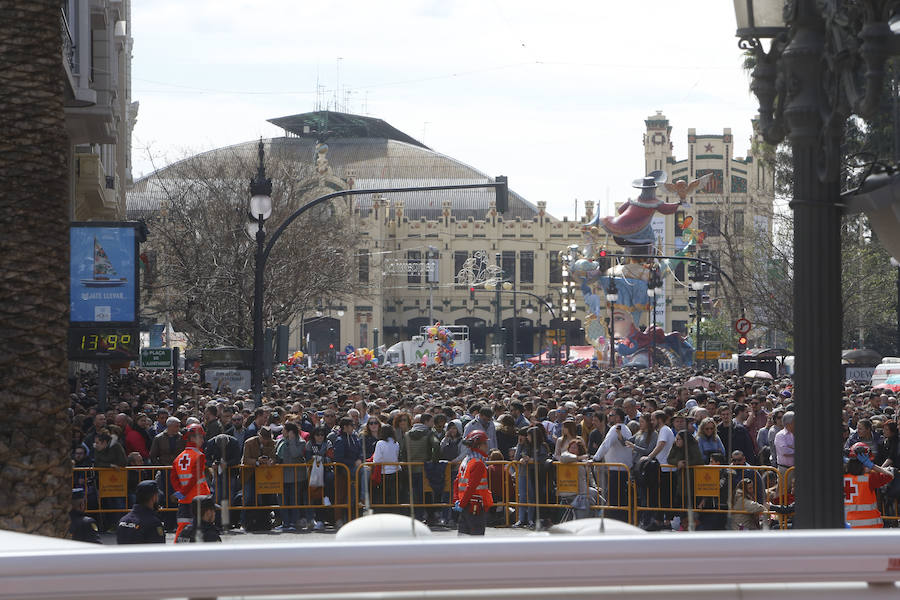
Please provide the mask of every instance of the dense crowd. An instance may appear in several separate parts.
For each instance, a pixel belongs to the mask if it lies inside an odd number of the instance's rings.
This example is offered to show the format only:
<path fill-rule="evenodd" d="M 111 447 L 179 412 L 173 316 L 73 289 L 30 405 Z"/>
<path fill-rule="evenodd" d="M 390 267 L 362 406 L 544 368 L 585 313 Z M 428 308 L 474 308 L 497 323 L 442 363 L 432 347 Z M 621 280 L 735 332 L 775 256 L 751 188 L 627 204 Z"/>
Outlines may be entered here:
<path fill-rule="evenodd" d="M 560 518 L 560 511 L 542 510 L 534 504 L 563 502 L 577 517 L 592 516 L 603 505 L 609 517 L 627 519 L 628 481 L 637 482 L 638 523 L 645 528 L 756 529 L 767 525 L 774 512 L 790 516 L 795 417 L 792 381 L 787 377 L 773 380 L 745 379 L 734 373 L 669 368 L 638 371 L 556 367 L 511 369 L 488 366 L 353 369 L 323 366 L 276 373 L 259 407 L 245 390 L 213 389 L 192 372 L 182 373 L 178 398 L 173 395 L 170 372 L 135 370 L 109 377 L 107 411 L 97 411 L 95 373 L 84 372 L 72 383 L 71 412 L 73 426 L 72 455 L 75 467 L 143 466 L 147 474 L 129 477 L 130 503 L 140 479 L 156 478 L 164 506 L 174 506 L 166 473 L 152 467 L 170 466 L 185 446 L 181 431 L 195 422 L 203 427 L 207 467 L 227 467 L 209 475 L 217 499 L 236 507 L 225 523 L 250 529 L 275 527 L 288 531 L 339 526 L 353 514 L 329 504 L 370 503 L 380 511 L 413 498 L 418 518 L 435 525 L 453 526 L 454 515 L 447 507 L 446 478 L 456 471 L 447 467 L 466 453 L 460 439 L 473 430 L 483 430 L 488 436 L 494 495 L 504 488 L 518 506 L 511 517 L 514 526 L 533 527 L 537 518 Z M 847 452 L 859 441 L 870 448 L 873 463 L 887 468 L 900 462 L 896 398 L 854 381 L 844 386 L 844 432 Z M 258 505 L 301 506 L 277 511 L 248 510 L 257 503 L 253 480 L 239 469 L 277 463 L 314 465 L 285 470 L 283 495 L 259 498 Z M 692 466 L 719 465 L 719 496 L 693 497 Z M 84 501 L 89 508 L 125 508 L 126 499 L 98 499 L 90 473 L 76 471 L 75 487 L 86 489 Z M 578 490 L 567 494 L 555 490 L 554 464 L 579 463 Z M 878 492 L 892 499 L 897 491 L 891 483 Z M 357 490 L 361 466 L 370 485 Z M 102 529 L 116 523 L 102 514 Z M 412 468 L 393 464 L 399 462 L 421 464 Z"/>

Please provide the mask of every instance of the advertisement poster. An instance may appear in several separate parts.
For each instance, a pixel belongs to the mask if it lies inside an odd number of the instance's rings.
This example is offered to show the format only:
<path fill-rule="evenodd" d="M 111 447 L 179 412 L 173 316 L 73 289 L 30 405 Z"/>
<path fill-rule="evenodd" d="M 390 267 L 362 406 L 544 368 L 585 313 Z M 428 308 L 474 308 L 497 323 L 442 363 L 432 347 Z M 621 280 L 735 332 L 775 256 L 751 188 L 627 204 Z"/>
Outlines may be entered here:
<path fill-rule="evenodd" d="M 136 318 L 136 244 L 134 227 L 102 226 L 73 226 L 70 230 L 71 255 L 70 260 L 70 322 L 134 322 Z"/>

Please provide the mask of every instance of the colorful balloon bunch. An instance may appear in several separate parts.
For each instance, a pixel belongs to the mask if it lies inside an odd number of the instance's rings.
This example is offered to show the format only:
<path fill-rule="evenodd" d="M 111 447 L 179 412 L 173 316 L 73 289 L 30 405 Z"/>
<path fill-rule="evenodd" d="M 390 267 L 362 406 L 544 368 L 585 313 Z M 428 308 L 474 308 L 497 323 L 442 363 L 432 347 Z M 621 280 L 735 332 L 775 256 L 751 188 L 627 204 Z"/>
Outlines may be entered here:
<path fill-rule="evenodd" d="M 285 363 L 289 366 L 302 366 L 303 364 L 304 353 L 298 350 L 293 353 L 288 359 Z"/>
<path fill-rule="evenodd" d="M 375 356 L 374 351 L 368 348 L 359 348 L 348 354 L 347 359 L 347 365 L 351 367 L 374 367 L 378 365 L 378 361 Z"/>
<path fill-rule="evenodd" d="M 457 353 L 455 341 L 451 331 L 437 322 L 426 330 L 428 341 L 438 341 L 438 346 L 435 361 L 436 364 L 447 364 L 452 362 Z"/>

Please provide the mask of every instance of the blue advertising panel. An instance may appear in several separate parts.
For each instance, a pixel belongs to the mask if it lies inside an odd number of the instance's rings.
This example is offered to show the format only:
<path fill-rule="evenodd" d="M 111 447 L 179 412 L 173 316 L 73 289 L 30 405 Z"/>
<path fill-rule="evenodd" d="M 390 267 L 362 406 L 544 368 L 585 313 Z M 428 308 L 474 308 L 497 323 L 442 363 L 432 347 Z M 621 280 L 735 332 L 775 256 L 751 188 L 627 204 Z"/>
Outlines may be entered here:
<path fill-rule="evenodd" d="M 75 323 L 134 323 L 137 319 L 137 295 L 138 275 L 136 259 L 137 249 L 136 233 L 134 224 L 73 224 L 70 228 L 70 322 Z"/>

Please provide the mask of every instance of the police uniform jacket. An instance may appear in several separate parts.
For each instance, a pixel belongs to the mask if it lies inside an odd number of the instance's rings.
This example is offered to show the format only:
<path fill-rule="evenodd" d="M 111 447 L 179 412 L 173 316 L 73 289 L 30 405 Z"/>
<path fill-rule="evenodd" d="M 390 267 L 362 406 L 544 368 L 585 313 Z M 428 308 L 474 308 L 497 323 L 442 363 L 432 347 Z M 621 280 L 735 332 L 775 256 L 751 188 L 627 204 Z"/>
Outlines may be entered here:
<path fill-rule="evenodd" d="M 69 531 L 73 540 L 77 541 L 101 544 L 102 542 L 99 535 L 99 529 L 95 520 L 81 512 L 75 511 L 69 511 L 71 521 Z"/>
<path fill-rule="evenodd" d="M 155 513 L 144 505 L 136 504 L 131 511 L 120 520 L 117 527 L 117 544 L 165 543 L 165 531 L 162 522 Z"/>

